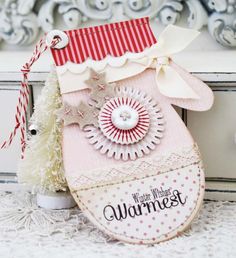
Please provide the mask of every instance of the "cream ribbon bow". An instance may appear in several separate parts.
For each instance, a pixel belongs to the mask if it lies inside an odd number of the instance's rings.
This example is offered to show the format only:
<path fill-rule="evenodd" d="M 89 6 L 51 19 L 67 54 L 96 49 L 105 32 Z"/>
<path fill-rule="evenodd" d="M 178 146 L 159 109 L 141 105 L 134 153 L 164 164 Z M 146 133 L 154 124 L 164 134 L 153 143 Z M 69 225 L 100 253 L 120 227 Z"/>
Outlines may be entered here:
<path fill-rule="evenodd" d="M 175 98 L 182 98 L 199 99 L 199 97 L 193 90 L 178 73 L 174 68 L 169 65 L 170 61 L 170 55 L 177 53 L 181 51 L 189 45 L 200 33 L 195 30 L 182 28 L 173 25 L 169 25 L 161 34 L 155 49 L 148 53 L 148 57 L 156 59 L 156 82 L 159 89 L 162 94 L 168 97 Z"/>

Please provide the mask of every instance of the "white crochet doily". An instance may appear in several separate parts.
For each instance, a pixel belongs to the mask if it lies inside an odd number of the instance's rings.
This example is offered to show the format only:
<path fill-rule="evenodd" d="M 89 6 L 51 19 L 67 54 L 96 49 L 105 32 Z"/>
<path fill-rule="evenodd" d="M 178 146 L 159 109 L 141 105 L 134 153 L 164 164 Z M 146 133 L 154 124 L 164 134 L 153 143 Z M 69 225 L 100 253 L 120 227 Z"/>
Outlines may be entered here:
<path fill-rule="evenodd" d="M 34 197 L 27 193 L 8 193 L 2 192 L 0 195 L 0 251 L 1 257 L 8 258 L 43 258 L 111 258 L 115 257 L 128 258 L 171 258 L 230 258 L 236 257 L 236 247 L 235 243 L 236 235 L 236 203 L 222 202 L 205 202 L 198 217 L 192 224 L 189 230 L 185 232 L 182 236 L 160 244 L 151 246 L 144 246 L 124 244 L 108 237 L 95 228 L 83 215 L 78 208 L 67 210 L 63 210 L 53 211 L 41 209 L 36 206 Z"/>

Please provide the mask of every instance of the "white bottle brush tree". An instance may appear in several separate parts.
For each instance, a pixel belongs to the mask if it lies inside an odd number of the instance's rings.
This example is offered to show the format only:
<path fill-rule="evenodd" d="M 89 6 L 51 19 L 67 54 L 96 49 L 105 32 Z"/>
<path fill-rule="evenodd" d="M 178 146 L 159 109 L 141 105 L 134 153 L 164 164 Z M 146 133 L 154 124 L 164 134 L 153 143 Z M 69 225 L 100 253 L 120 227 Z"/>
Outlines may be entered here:
<path fill-rule="evenodd" d="M 32 189 L 41 190 L 39 191 L 47 190 L 55 192 L 58 191 L 67 191 L 67 183 L 64 174 L 61 143 L 62 139 L 62 129 L 61 122 L 56 115 L 56 110 L 61 107 L 62 103 L 57 77 L 55 71 L 52 71 L 47 80 L 41 94 L 36 102 L 34 112 L 30 120 L 30 124 L 34 126 L 36 131 L 35 135 L 29 135 L 24 155 L 24 159 L 20 162 L 18 172 L 18 181 L 32 186 Z"/>

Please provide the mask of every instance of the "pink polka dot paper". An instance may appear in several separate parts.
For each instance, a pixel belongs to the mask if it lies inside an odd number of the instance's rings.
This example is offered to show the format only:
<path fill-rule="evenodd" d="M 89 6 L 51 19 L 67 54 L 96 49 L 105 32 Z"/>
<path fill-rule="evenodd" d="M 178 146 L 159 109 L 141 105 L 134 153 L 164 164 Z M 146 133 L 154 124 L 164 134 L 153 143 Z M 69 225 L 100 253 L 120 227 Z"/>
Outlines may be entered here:
<path fill-rule="evenodd" d="M 163 135 L 159 144 L 153 149 L 147 149 L 148 153 L 136 159 L 134 158 L 129 159 L 123 155 L 115 157 L 106 152 L 107 143 L 102 142 L 104 149 L 102 153 L 93 148 L 101 143 L 98 138 L 93 138 L 93 132 L 82 132 L 77 126 L 65 127 L 63 131 L 63 158 L 66 178 L 71 191 L 79 206 L 95 226 L 114 238 L 128 243 L 145 244 L 159 243 L 178 235 L 188 227 L 198 212 L 204 195 L 204 174 L 198 148 L 185 125 L 172 106 L 172 104 L 188 109 L 201 111 L 209 109 L 212 105 L 213 97 L 211 90 L 203 83 L 171 62 L 175 70 L 179 73 L 201 98 L 197 100 L 166 98 L 158 90 L 155 70 L 147 69 L 141 74 L 116 82 L 119 89 L 136 89 L 141 92 L 145 92 L 148 96 L 152 96 L 152 101 L 158 104 L 158 118 L 162 119 L 160 125 Z M 63 100 L 73 104 L 78 103 L 86 98 L 85 92 L 76 92 L 63 95 Z M 149 114 L 149 132 L 157 126 L 152 127 L 154 114 Z M 130 110 L 119 110 L 124 115 Z M 119 127 L 123 126 L 120 121 L 116 123 Z M 89 145 L 87 136 L 93 142 Z M 117 114 L 114 114 L 115 119 Z"/>
<path fill-rule="evenodd" d="M 96 225 L 102 230 L 116 238 L 127 242 L 141 244 L 157 243 L 164 240 L 171 238 L 177 235 L 185 229 L 196 215 L 203 198 L 204 186 L 204 173 L 198 164 L 193 164 L 184 168 L 178 169 L 131 181 L 103 186 L 75 192 L 74 195 L 85 215 Z"/>

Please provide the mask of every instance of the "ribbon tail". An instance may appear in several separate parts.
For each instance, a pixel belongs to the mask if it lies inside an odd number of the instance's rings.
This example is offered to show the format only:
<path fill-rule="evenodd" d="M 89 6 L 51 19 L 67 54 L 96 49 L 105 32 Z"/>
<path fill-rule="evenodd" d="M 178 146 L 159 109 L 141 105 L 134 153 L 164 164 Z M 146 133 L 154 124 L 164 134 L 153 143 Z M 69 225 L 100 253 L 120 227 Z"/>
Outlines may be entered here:
<path fill-rule="evenodd" d="M 195 30 L 183 28 L 176 26 L 172 25 L 168 25 L 164 30 L 159 36 L 158 42 L 155 48 L 150 51 L 149 56 L 153 58 L 163 56 L 169 56 L 180 52 L 186 48 L 195 38 L 199 36 L 200 32 Z"/>
<path fill-rule="evenodd" d="M 156 82 L 159 89 L 162 95 L 172 98 L 193 99 L 201 99 L 177 72 L 171 66 L 167 65 L 157 65 L 156 68 Z"/>

